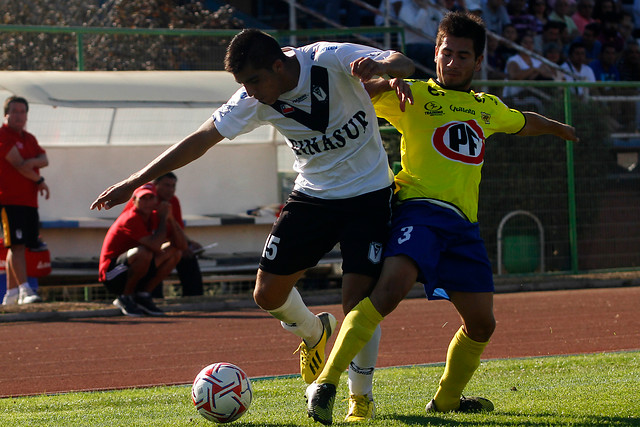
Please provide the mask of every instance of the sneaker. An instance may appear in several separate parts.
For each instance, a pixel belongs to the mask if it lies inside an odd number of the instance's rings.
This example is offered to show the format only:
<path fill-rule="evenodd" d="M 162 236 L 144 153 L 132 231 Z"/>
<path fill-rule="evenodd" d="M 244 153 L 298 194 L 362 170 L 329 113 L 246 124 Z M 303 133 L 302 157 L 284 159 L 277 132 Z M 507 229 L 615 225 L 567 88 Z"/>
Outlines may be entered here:
<path fill-rule="evenodd" d="M 23 284 L 19 286 L 19 291 L 18 304 L 25 304 L 34 303 L 42 301 L 41 297 L 27 284 Z"/>
<path fill-rule="evenodd" d="M 154 316 L 163 316 L 166 314 L 162 310 L 155 305 L 153 301 L 151 296 L 147 296 L 135 295 L 133 298 L 135 302 L 142 311 L 149 315 Z"/>
<path fill-rule="evenodd" d="M 142 317 L 145 313 L 138 305 L 134 300 L 132 296 L 128 295 L 120 295 L 113 301 L 113 305 L 119 308 L 124 315 L 132 317 Z"/>
<path fill-rule="evenodd" d="M 332 425 L 332 415 L 336 392 L 336 386 L 332 384 L 322 384 L 312 383 L 306 388 L 305 397 L 307 404 L 307 415 L 316 421 L 326 425 Z"/>
<path fill-rule="evenodd" d="M 453 412 L 462 412 L 466 413 L 481 412 L 489 412 L 494 410 L 494 406 L 492 402 L 486 398 L 478 397 L 468 397 L 462 396 L 460 399 L 460 405 L 458 409 L 453 410 Z M 437 409 L 436 405 L 434 400 L 431 400 L 426 406 L 425 410 L 429 413 L 432 412 L 442 412 Z"/>
<path fill-rule="evenodd" d="M 349 398 L 349 409 L 345 421 L 350 422 L 356 422 L 369 420 L 374 418 L 375 414 L 375 405 L 373 399 L 372 399 L 365 395 L 355 395 L 351 394 Z"/>
<path fill-rule="evenodd" d="M 317 315 L 323 326 L 323 333 L 318 343 L 312 348 L 308 347 L 303 339 L 296 352 L 300 351 L 300 372 L 303 379 L 307 384 L 313 383 L 321 373 L 326 363 L 325 352 L 326 343 L 333 332 L 337 324 L 336 318 L 330 313 L 323 312 Z"/>
<path fill-rule="evenodd" d="M 17 292 L 10 295 L 6 292 L 3 298 L 2 305 L 8 306 L 9 305 L 14 305 L 18 304 L 19 300 L 19 293 Z"/>

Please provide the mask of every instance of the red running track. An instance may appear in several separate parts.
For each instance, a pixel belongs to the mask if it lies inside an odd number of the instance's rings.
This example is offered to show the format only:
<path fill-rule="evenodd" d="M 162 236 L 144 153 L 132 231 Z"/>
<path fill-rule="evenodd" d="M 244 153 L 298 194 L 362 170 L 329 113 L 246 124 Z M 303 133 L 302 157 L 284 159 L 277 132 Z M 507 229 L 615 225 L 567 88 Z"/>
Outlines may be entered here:
<path fill-rule="evenodd" d="M 292 374 L 298 371 L 298 355 L 293 353 L 300 341 L 282 329 L 278 322 L 257 308 L 220 312 L 179 312 L 160 318 L 95 317 L 61 321 L 0 323 L 0 397 L 190 383 L 202 367 L 213 362 L 226 361 L 239 365 L 252 377 Z M 482 359 L 605 352 L 640 349 L 640 317 L 638 311 L 640 287 L 498 294 L 495 298 L 496 331 Z M 445 301 L 428 302 L 419 298 L 405 300 L 382 324 L 383 333 L 378 362 L 379 367 L 443 362 L 449 341 L 461 323 L 452 305 Z M 337 305 L 311 307 L 314 312 L 331 311 L 340 321 L 343 317 Z"/>

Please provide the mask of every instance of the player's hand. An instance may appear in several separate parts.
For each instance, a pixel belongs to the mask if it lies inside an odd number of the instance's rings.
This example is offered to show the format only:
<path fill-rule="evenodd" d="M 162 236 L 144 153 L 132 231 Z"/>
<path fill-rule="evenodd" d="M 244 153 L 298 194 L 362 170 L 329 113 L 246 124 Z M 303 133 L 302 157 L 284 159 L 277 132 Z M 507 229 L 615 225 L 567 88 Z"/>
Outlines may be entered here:
<path fill-rule="evenodd" d="M 167 219 L 173 219 L 171 205 L 169 202 L 165 201 L 160 201 L 156 209 L 159 217 L 163 217 Z"/>
<path fill-rule="evenodd" d="M 581 141 L 580 140 L 576 133 L 575 128 L 575 127 L 568 125 L 564 125 L 562 129 L 561 135 L 559 135 L 562 139 L 577 142 Z"/>
<path fill-rule="evenodd" d="M 378 62 L 370 58 L 364 57 L 358 59 L 354 61 L 350 64 L 351 68 L 351 74 L 356 77 L 360 78 L 360 81 L 365 82 L 377 76 L 381 76 L 385 74 L 383 66 Z"/>
<path fill-rule="evenodd" d="M 395 78 L 388 81 L 388 83 L 392 90 L 394 90 L 400 102 L 399 108 L 404 113 L 406 106 L 407 101 L 412 106 L 414 102 L 410 85 L 404 80 L 399 78 Z"/>
<path fill-rule="evenodd" d="M 128 201 L 131 197 L 135 187 L 127 183 L 125 180 L 121 182 L 111 186 L 101 193 L 95 201 L 91 204 L 90 209 L 92 210 L 96 209 L 99 210 L 103 209 L 107 210 L 117 205 Z"/>
<path fill-rule="evenodd" d="M 50 196 L 50 193 L 48 185 L 43 180 L 38 186 L 37 190 L 40 194 L 40 195 L 44 196 L 45 199 L 48 200 Z"/>

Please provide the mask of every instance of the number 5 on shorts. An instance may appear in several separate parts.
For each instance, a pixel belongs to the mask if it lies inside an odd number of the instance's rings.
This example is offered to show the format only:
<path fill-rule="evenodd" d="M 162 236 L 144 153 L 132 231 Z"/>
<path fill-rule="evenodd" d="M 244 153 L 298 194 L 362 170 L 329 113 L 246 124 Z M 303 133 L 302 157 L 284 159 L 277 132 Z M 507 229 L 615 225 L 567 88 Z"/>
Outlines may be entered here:
<path fill-rule="evenodd" d="M 276 256 L 277 252 L 277 245 L 280 241 L 280 238 L 272 235 L 269 235 L 264 247 L 262 256 L 270 260 L 274 260 Z"/>

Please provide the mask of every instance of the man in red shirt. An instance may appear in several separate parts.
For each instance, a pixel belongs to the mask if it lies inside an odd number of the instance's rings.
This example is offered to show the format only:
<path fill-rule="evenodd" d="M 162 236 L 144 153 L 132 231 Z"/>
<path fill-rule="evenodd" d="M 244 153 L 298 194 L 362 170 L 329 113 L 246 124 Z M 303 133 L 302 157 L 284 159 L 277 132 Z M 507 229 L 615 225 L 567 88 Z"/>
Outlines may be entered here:
<path fill-rule="evenodd" d="M 27 100 L 21 97 L 12 96 L 6 99 L 4 106 L 5 121 L 0 130 L 0 202 L 5 245 L 8 249 L 6 261 L 7 291 L 3 299 L 2 305 L 34 303 L 42 300 L 29 285 L 26 266 L 26 247 L 33 248 L 38 246 L 39 226 L 38 203 L 38 193 L 49 199 L 49 189 L 39 172 L 40 168 L 48 166 L 48 159 L 45 152 L 39 145 L 35 137 L 25 130 L 29 108 Z"/>
<path fill-rule="evenodd" d="M 99 280 L 112 292 L 117 295 L 113 303 L 127 316 L 158 315 L 164 314 L 153 302 L 151 293 L 170 273 L 181 259 L 183 251 L 187 250 L 187 241 L 183 231 L 174 218 L 171 211 L 171 205 L 167 202 L 158 203 L 154 184 L 148 183 L 135 190 L 132 197 L 133 208 L 124 210 L 108 230 L 101 252 L 99 266 Z"/>
<path fill-rule="evenodd" d="M 182 289 L 182 296 L 197 296 L 203 294 L 203 284 L 201 272 L 195 252 L 203 247 L 201 244 L 191 239 L 187 235 L 187 242 L 188 246 L 187 250 L 183 252 L 182 257 L 176 268 Z M 172 214 L 178 225 L 184 229 L 184 223 L 182 216 L 180 201 L 175 195 L 177 183 L 177 177 L 172 171 L 157 178 L 153 182 L 156 187 L 156 191 L 159 201 L 166 201 L 170 203 L 172 207 Z M 154 293 L 154 296 L 162 297 L 161 287 L 158 287 Z"/>

